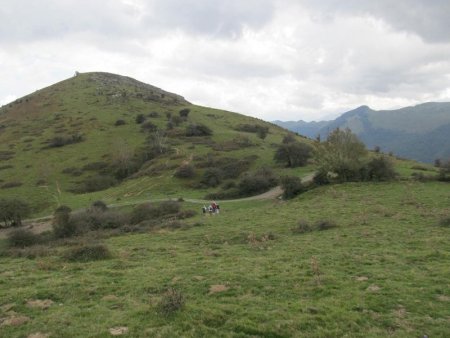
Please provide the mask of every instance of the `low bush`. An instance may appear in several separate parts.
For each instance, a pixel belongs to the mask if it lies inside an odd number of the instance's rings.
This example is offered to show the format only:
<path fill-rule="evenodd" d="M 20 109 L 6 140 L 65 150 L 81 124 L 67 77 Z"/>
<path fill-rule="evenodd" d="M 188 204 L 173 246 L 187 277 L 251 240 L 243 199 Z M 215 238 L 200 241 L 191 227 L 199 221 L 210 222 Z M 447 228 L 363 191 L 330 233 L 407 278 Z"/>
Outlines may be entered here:
<path fill-rule="evenodd" d="M 92 203 L 90 208 L 94 210 L 98 210 L 102 212 L 104 212 L 108 210 L 106 203 L 100 200 L 99 200 Z"/>
<path fill-rule="evenodd" d="M 108 167 L 109 164 L 105 162 L 101 161 L 99 162 L 92 162 L 85 165 L 82 168 L 83 171 L 99 171 L 104 169 Z"/>
<path fill-rule="evenodd" d="M 169 288 L 162 296 L 160 301 L 157 306 L 157 312 L 161 315 L 167 317 L 172 315 L 179 311 L 184 307 L 185 303 L 185 299 L 183 295 L 180 291 L 173 288 Z"/>
<path fill-rule="evenodd" d="M 180 178 L 191 178 L 195 176 L 195 169 L 193 165 L 189 163 L 182 163 L 184 164 L 180 165 L 175 172 L 174 176 Z"/>
<path fill-rule="evenodd" d="M 185 108 L 179 111 L 179 116 L 183 118 L 187 118 L 190 112 L 190 109 L 189 108 Z"/>
<path fill-rule="evenodd" d="M 197 215 L 197 212 L 193 210 L 184 210 L 179 212 L 178 212 L 176 216 L 179 219 L 184 219 L 193 217 Z"/>
<path fill-rule="evenodd" d="M 48 147 L 50 148 L 57 147 L 61 147 L 66 145 L 78 143 L 84 141 L 84 137 L 80 134 L 72 134 L 74 135 L 60 136 L 56 136 L 48 141 Z"/>
<path fill-rule="evenodd" d="M 150 121 L 149 121 L 142 123 L 141 126 L 142 131 L 147 132 L 154 132 L 158 130 L 158 128 L 155 124 Z"/>
<path fill-rule="evenodd" d="M 330 183 L 329 176 L 328 178 L 328 174 L 326 171 L 320 170 L 314 174 L 313 181 L 314 184 L 319 185 L 325 185 Z"/>
<path fill-rule="evenodd" d="M 180 210 L 181 206 L 179 202 L 173 201 L 165 201 L 157 205 L 152 204 L 148 203 L 141 204 L 135 207 L 131 213 L 131 217 L 130 222 L 133 224 L 137 224 L 143 221 L 148 220 L 160 218 L 167 215 L 173 215 L 177 214 Z"/>
<path fill-rule="evenodd" d="M 100 260 L 108 259 L 112 257 L 112 256 L 109 250 L 105 245 L 99 244 L 87 244 L 89 245 L 84 245 L 73 248 L 67 251 L 64 256 L 68 261 L 73 262 L 86 262 Z"/>
<path fill-rule="evenodd" d="M 450 228 L 450 215 L 449 215 L 442 217 L 439 222 L 439 225 L 442 227 L 446 227 Z"/>
<path fill-rule="evenodd" d="M 22 229 L 18 229 L 9 233 L 7 238 L 8 246 L 11 247 L 22 248 L 34 245 L 39 243 L 39 236 L 35 234 L 28 230 Z"/>
<path fill-rule="evenodd" d="M 122 119 L 119 119 L 115 121 L 114 126 L 121 126 L 126 124 L 126 121 Z"/>
<path fill-rule="evenodd" d="M 380 156 L 374 158 L 368 162 L 367 167 L 367 176 L 369 180 L 380 181 L 385 181 L 394 179 L 397 175 L 394 169 L 394 166 L 392 162 L 388 157 L 384 156 Z"/>
<path fill-rule="evenodd" d="M 117 180 L 113 177 L 108 175 L 96 175 L 88 177 L 77 186 L 71 191 L 78 193 L 83 193 L 99 191 L 107 189 L 117 184 Z"/>
<path fill-rule="evenodd" d="M 77 176 L 81 176 L 83 173 L 84 172 L 80 169 L 75 167 L 67 167 L 69 168 L 64 168 L 62 171 L 63 174 L 66 174 L 77 177 Z"/>
<path fill-rule="evenodd" d="M 298 224 L 296 227 L 292 228 L 292 232 L 294 233 L 303 234 L 301 233 L 311 232 L 313 229 L 307 220 L 300 220 L 298 223 Z"/>
<path fill-rule="evenodd" d="M 334 221 L 325 219 L 315 221 L 314 228 L 320 231 L 327 230 L 337 227 L 336 223 Z"/>
<path fill-rule="evenodd" d="M 305 189 L 300 178 L 296 176 L 283 176 L 280 180 L 281 186 L 283 190 L 283 198 L 285 199 L 289 199 L 293 198 L 304 191 L 305 191 Z"/>
<path fill-rule="evenodd" d="M 150 118 L 156 118 L 160 117 L 160 114 L 157 112 L 151 112 L 146 115 Z"/>
<path fill-rule="evenodd" d="M 101 208 L 91 206 L 88 210 L 82 211 L 76 213 L 72 213 L 70 218 L 70 222 L 76 229 L 77 233 L 82 233 L 93 230 L 108 229 L 113 229 L 118 228 L 125 225 L 129 222 L 129 217 L 127 214 L 117 210 L 105 210 Z"/>
<path fill-rule="evenodd" d="M 13 158 L 15 154 L 15 152 L 13 151 L 0 151 L 0 160 L 4 160 L 5 161 Z"/>
<path fill-rule="evenodd" d="M 207 187 L 216 187 L 222 182 L 223 176 L 223 171 L 217 168 L 210 168 L 206 169 L 200 181 L 201 184 Z"/>
<path fill-rule="evenodd" d="M 145 120 L 145 116 L 142 114 L 138 114 L 135 119 L 135 123 L 138 124 L 142 124 Z"/>
<path fill-rule="evenodd" d="M 250 173 L 246 174 L 241 180 L 238 185 L 239 193 L 240 191 L 241 196 L 248 196 L 253 195 L 264 192 L 277 185 L 278 181 L 275 175 L 271 169 L 267 167 L 263 167 L 254 173 L 250 174 Z"/>
<path fill-rule="evenodd" d="M 76 224 L 70 220 L 71 209 L 67 206 L 62 205 L 55 210 L 53 220 L 52 222 L 53 232 L 56 238 L 65 238 L 74 236 L 76 234 L 77 230 Z"/>
<path fill-rule="evenodd" d="M 14 168 L 12 165 L 2 165 L 4 166 L 0 166 L 0 170 L 4 170 Z"/>
<path fill-rule="evenodd" d="M 186 131 L 185 134 L 187 137 L 200 136 L 208 136 L 212 135 L 212 130 L 208 127 L 206 125 L 200 124 L 190 124 L 186 127 Z"/>
<path fill-rule="evenodd" d="M 18 181 L 10 181 L 12 182 L 7 182 L 1 185 L 0 188 L 3 189 L 8 189 L 18 187 L 23 185 L 23 183 Z"/>

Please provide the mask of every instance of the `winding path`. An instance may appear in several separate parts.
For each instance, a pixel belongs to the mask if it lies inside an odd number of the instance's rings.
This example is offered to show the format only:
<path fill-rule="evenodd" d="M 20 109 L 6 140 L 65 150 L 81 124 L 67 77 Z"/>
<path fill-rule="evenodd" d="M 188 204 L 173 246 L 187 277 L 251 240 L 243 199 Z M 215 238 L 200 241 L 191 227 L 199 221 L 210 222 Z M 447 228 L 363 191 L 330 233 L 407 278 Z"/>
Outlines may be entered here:
<path fill-rule="evenodd" d="M 280 186 L 276 186 L 270 190 L 261 194 L 244 198 L 225 200 L 220 200 L 220 204 L 246 201 L 259 200 L 269 200 L 278 198 L 284 192 Z M 40 233 L 51 229 L 51 221 L 52 215 L 51 215 L 41 217 L 32 219 L 24 220 L 25 225 L 21 228 L 29 229 L 36 233 Z M 162 202 L 174 199 L 161 198 L 159 199 L 147 199 L 143 200 L 109 204 L 108 207 L 113 208 L 132 205 L 140 204 L 148 202 Z M 183 198 L 186 202 L 198 204 L 207 204 L 211 201 L 207 200 L 197 199 Z M 0 229 L 0 239 L 7 237 L 8 233 L 14 230 L 16 228 L 7 228 L 5 229 Z M 311 183 L 315 173 L 312 173 L 302 177 L 302 183 Z"/>

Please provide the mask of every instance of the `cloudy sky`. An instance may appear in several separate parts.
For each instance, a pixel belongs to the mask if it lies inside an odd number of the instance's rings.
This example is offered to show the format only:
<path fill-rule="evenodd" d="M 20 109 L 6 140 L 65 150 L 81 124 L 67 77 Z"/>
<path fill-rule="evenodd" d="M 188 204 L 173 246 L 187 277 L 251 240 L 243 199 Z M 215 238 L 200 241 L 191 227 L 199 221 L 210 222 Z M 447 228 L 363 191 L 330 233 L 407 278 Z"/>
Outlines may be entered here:
<path fill-rule="evenodd" d="M 364 104 L 376 109 L 389 109 L 430 101 L 450 101 L 450 0 L 319 0 L 107 0 L 0 0 L 0 105 L 71 76 L 76 72 L 104 71 L 127 75 L 181 95 L 193 103 L 235 111 L 268 120 L 316 120 L 327 119 Z"/>

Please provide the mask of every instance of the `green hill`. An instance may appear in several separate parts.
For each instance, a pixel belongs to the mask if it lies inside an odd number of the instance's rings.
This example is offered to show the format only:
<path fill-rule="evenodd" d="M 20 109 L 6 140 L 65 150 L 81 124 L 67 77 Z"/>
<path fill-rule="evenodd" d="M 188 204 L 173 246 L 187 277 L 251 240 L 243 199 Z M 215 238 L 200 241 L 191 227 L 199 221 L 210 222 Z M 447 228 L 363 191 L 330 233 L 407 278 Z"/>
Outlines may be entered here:
<path fill-rule="evenodd" d="M 279 172 L 285 170 L 273 163 L 274 144 L 279 144 L 286 131 L 272 124 L 239 114 L 193 105 L 180 96 L 123 76 L 105 73 L 83 73 L 26 96 L 0 108 L 0 196 L 16 196 L 25 198 L 32 203 L 35 211 L 45 215 L 59 204 L 66 204 L 75 208 L 89 205 L 94 200 L 101 199 L 110 203 L 166 197 L 176 198 L 185 195 L 198 198 L 218 189 L 220 184 L 235 180 L 246 172 L 251 172 L 264 165 L 272 166 Z M 217 183 L 203 184 L 205 171 L 218 165 L 225 174 Z M 183 163 L 193 164 L 195 170 L 192 178 L 182 179 L 173 176 L 177 169 Z M 257 128 L 267 129 L 268 133 L 265 139 L 258 137 Z M 206 126 L 207 135 L 191 136 Z M 188 117 L 179 117 L 183 109 L 188 112 Z"/>
<path fill-rule="evenodd" d="M 231 197 L 244 180 L 264 174 L 308 176 L 316 169 L 312 164 L 298 168 L 287 168 L 274 162 L 274 154 L 286 134 L 285 130 L 266 122 L 234 113 L 192 105 L 181 97 L 125 77 L 103 73 L 82 74 L 29 95 L 1 108 L 0 155 L 0 198 L 21 197 L 33 205 L 35 214 L 48 215 L 60 204 L 69 205 L 74 211 L 61 208 L 56 215 L 54 232 L 50 220 L 29 220 L 18 232 L 0 228 L 0 337 L 106 337 L 123 334 L 132 337 L 403 337 L 415 336 L 445 337 L 449 331 L 450 271 L 449 203 L 450 193 L 448 183 L 435 180 L 437 168 L 391 157 L 399 176 L 389 181 L 348 182 L 314 186 L 291 200 L 279 199 L 276 193 L 257 198 L 220 201 L 220 214 L 200 214 L 198 198 L 218 191 Z M 257 180 L 250 193 L 267 188 Z M 295 142 L 285 142 L 286 146 L 303 147 Z M 310 143 L 314 141 L 299 137 L 298 141 Z"/>
<path fill-rule="evenodd" d="M 386 152 L 392 152 L 400 156 L 424 162 L 432 162 L 438 158 L 444 160 L 450 158 L 450 103 L 436 103 L 430 102 L 411 107 L 407 107 L 395 110 L 387 110 L 375 111 L 366 106 L 362 106 L 354 110 L 345 113 L 333 121 L 309 122 L 300 121 L 296 122 L 291 121 L 285 122 L 275 121 L 275 123 L 288 129 L 313 138 L 320 134 L 323 138 L 332 130 L 336 128 L 349 128 L 370 148 L 377 146 Z"/>

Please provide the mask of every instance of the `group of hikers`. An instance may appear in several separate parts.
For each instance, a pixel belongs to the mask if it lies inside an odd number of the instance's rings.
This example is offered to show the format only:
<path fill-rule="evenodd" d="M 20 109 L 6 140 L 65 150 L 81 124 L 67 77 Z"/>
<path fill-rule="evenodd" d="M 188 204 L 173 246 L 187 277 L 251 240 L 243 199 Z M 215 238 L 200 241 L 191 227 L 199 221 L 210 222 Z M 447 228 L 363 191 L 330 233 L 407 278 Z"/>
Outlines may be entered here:
<path fill-rule="evenodd" d="M 219 214 L 220 210 L 220 206 L 214 200 L 208 207 L 204 205 L 203 205 L 202 209 L 203 215 L 210 214 L 208 215 L 212 215 Z"/>

